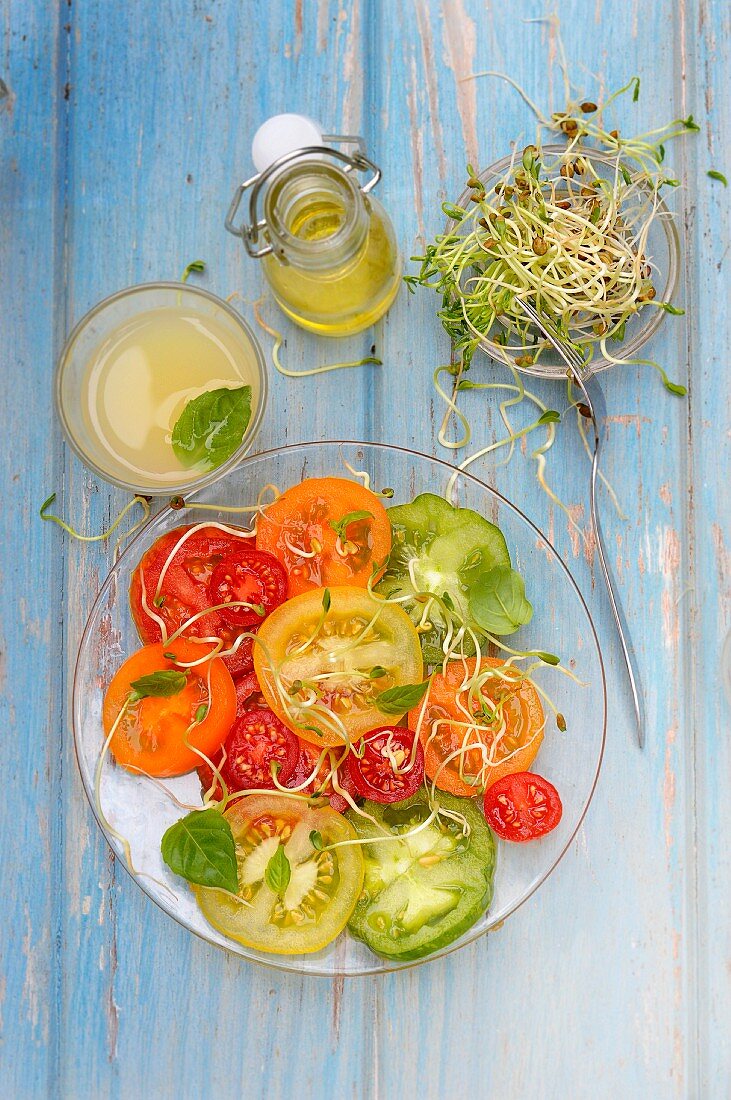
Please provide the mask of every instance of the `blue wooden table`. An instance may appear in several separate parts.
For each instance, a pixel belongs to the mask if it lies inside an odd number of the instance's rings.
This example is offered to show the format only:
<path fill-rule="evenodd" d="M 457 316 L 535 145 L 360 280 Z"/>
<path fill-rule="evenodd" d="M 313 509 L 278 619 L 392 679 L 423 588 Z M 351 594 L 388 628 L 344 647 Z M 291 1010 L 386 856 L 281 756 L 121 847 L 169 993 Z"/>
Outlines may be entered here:
<path fill-rule="evenodd" d="M 606 469 L 628 518 L 622 521 L 604 498 L 606 534 L 640 660 L 648 713 L 648 746 L 636 749 L 621 664 L 593 554 L 536 485 L 528 454 L 482 461 L 474 469 L 517 502 L 550 535 L 592 603 L 607 658 L 610 705 L 607 751 L 601 781 L 584 827 L 555 875 L 501 930 L 448 959 L 385 978 L 329 982 L 261 970 L 196 941 L 156 910 L 115 864 L 85 802 L 74 759 L 68 705 L 76 647 L 95 593 L 111 562 L 109 549 L 71 542 L 36 516 L 41 501 L 55 489 L 64 512 L 88 532 L 109 521 L 126 499 L 89 475 L 62 443 L 51 400 L 52 366 L 70 326 L 99 298 L 130 283 L 177 277 L 190 259 L 206 259 L 205 285 L 224 296 L 236 290 L 248 318 L 262 275 L 222 226 L 233 186 L 250 172 L 250 135 L 266 116 L 285 109 L 307 110 L 333 132 L 363 134 L 385 175 L 380 190 L 407 256 L 444 224 L 439 202 L 460 194 L 466 160 L 485 166 L 534 130 L 526 108 L 511 90 L 496 81 L 460 82 L 473 71 L 492 67 L 511 73 L 537 101 L 562 106 L 553 29 L 521 20 L 545 14 L 541 0 L 496 4 L 467 0 L 128 0 L 2 0 L 1 74 L 10 92 L 0 104 L 0 350 L 3 389 L 2 696 L 2 923 L 0 1093 L 3 1097 L 447 1097 L 728 1097 L 731 1087 L 730 711 L 720 686 L 721 645 L 731 623 L 729 192 L 706 171 L 731 171 L 730 10 L 725 0 L 568 0 L 556 4 L 571 67 L 591 98 L 640 74 L 641 98 L 622 105 L 617 122 L 629 133 L 693 112 L 702 129 L 667 151 L 682 186 L 672 197 L 683 242 L 682 318 L 667 318 L 651 350 L 690 390 L 687 399 L 672 398 L 649 371 L 633 368 L 607 373 Z M 374 342 L 384 366 L 300 380 L 275 376 L 260 448 L 319 437 L 384 439 L 440 454 L 431 370 L 450 355 L 431 296 L 401 294 L 385 321 L 343 347 L 326 345 L 287 326 L 285 356 L 293 369 L 366 354 Z M 550 462 L 551 481 L 579 524 L 586 524 L 588 467 L 572 424 L 564 424 Z M 483 394 L 466 393 L 478 445 L 498 436 L 496 405 Z M 496 371 L 483 360 L 473 370 L 485 379 Z"/>

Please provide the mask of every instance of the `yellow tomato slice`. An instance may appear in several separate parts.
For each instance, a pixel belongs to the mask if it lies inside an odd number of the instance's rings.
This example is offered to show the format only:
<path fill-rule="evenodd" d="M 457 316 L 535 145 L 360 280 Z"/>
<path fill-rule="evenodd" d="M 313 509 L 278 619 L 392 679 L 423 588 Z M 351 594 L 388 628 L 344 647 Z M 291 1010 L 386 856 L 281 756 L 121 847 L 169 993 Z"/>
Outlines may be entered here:
<path fill-rule="evenodd" d="M 328 807 L 316 808 L 299 799 L 266 795 L 251 795 L 243 798 L 225 812 L 235 840 L 239 879 L 239 902 L 222 891 L 199 886 L 193 887 L 199 906 L 210 924 L 224 934 L 248 946 L 264 952 L 282 954 L 305 954 L 320 950 L 333 940 L 347 924 L 362 890 L 364 867 L 360 847 L 356 845 L 325 851 L 314 848 L 309 836 L 314 830 L 320 834 L 323 846 L 356 838 L 355 830 L 344 817 Z M 276 892 L 267 881 L 267 866 L 281 844 L 291 872 L 287 886 Z"/>
<path fill-rule="evenodd" d="M 344 744 L 343 728 L 352 741 L 384 723 L 384 713 L 377 708 L 375 698 L 386 689 L 422 681 L 423 665 L 418 633 L 408 615 L 397 605 L 385 603 L 361 587 L 344 586 L 310 591 L 285 602 L 262 623 L 254 649 L 255 671 L 270 708 L 301 737 L 323 747 Z"/>

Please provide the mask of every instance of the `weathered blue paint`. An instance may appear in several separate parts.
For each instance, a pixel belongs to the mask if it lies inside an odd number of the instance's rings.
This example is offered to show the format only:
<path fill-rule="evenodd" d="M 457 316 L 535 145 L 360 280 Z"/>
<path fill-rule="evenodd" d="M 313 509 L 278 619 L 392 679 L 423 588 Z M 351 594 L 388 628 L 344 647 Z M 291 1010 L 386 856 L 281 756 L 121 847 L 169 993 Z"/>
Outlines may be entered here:
<path fill-rule="evenodd" d="M 385 174 L 381 190 L 407 256 L 443 224 L 438 200 L 459 193 L 467 157 L 486 165 L 533 128 L 525 107 L 507 87 L 492 81 L 458 82 L 471 71 L 495 67 L 513 74 L 539 102 L 561 101 L 551 29 L 520 22 L 544 14 L 539 1 L 490 6 L 474 0 L 300 0 L 264 6 L 238 0 L 49 4 L 42 0 L 4 0 L 0 72 L 12 94 L 0 107 L 0 340 L 6 428 L 2 457 L 6 524 L 0 612 L 4 640 L 2 853 L 3 857 L 0 1094 L 13 1097 L 384 1096 L 505 1096 L 702 1098 L 727 1096 L 731 1072 L 729 1040 L 729 709 L 718 687 L 720 644 L 731 623 L 730 586 L 728 192 L 705 176 L 711 167 L 729 174 L 729 9 L 721 0 L 556 4 L 573 73 L 594 93 L 591 71 L 609 88 L 639 72 L 643 94 L 617 116 L 622 129 L 648 128 L 669 115 L 696 114 L 702 132 L 667 152 L 686 186 L 673 197 L 683 239 L 685 318 L 668 319 L 651 350 L 673 375 L 692 381 L 689 400 L 672 399 L 646 370 L 626 369 L 604 376 L 608 407 L 606 467 L 629 518 L 622 522 L 605 502 L 606 526 L 647 692 L 648 748 L 642 756 L 634 746 L 622 672 L 593 559 L 535 484 L 528 454 L 476 467 L 548 531 L 593 599 L 606 651 L 611 698 L 609 744 L 600 788 L 580 837 L 554 877 L 499 933 L 447 960 L 383 979 L 330 984 L 256 969 L 193 940 L 151 907 L 112 861 L 85 802 L 75 768 L 66 705 L 77 641 L 109 553 L 71 543 L 37 521 L 36 508 L 53 488 L 80 527 L 93 531 L 116 512 L 124 496 L 94 482 L 63 446 L 51 411 L 52 362 L 71 323 L 98 298 L 130 282 L 173 277 L 195 256 L 209 262 L 204 283 L 221 294 L 239 291 L 248 317 L 261 275 L 221 225 L 233 185 L 249 171 L 249 137 L 262 118 L 281 109 L 305 109 L 337 132 L 362 131 Z M 286 362 L 296 368 L 377 348 L 385 366 L 298 381 L 275 377 L 261 447 L 308 438 L 380 437 L 434 452 L 440 410 L 431 387 L 431 369 L 450 354 L 428 296 L 403 294 L 375 332 L 332 347 L 287 326 Z M 571 422 L 565 423 L 549 466 L 552 485 L 585 522 L 587 467 Z M 496 403 L 466 393 L 478 445 L 499 431 Z M 561 393 L 537 383 L 535 389 L 560 407 Z"/>

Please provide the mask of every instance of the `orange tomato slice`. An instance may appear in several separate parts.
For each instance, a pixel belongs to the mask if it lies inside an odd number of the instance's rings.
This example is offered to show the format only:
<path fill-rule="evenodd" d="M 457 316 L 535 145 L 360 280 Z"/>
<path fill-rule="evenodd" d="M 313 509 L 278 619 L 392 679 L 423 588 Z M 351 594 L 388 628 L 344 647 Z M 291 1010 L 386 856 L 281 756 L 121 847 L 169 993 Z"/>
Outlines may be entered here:
<path fill-rule="evenodd" d="M 109 734 L 132 690 L 131 685 L 142 677 L 161 671 L 174 670 L 187 672 L 187 683 L 181 691 L 168 697 L 147 696 L 129 704 L 111 739 L 110 751 L 120 766 L 158 777 L 171 777 L 191 771 L 201 763 L 201 758 L 187 745 L 192 745 L 209 756 L 218 750 L 228 734 L 236 714 L 236 692 L 232 678 L 222 660 L 215 658 L 186 671 L 163 654 L 174 653 L 177 661 L 190 662 L 200 658 L 206 651 L 206 646 L 178 638 L 173 642 L 153 644 L 140 649 L 125 662 L 113 678 L 105 695 L 102 714 L 105 737 Z"/>
<path fill-rule="evenodd" d="M 476 660 L 467 660 L 467 673 L 461 661 L 450 662 L 446 675 L 436 673 L 421 705 L 409 713 L 409 729 L 418 730 L 425 753 L 425 772 L 438 788 L 456 795 L 468 797 L 487 789 L 504 775 L 529 770 L 543 739 L 544 713 L 538 693 L 528 680 L 518 679 L 510 683 L 498 677 L 490 677 L 482 686 L 481 693 L 487 714 L 479 714 L 476 700 L 471 702 L 462 684 L 474 674 Z M 504 662 L 491 658 L 482 658 L 480 670 L 502 667 Z M 488 714 L 495 707 L 496 718 L 491 719 Z"/>
<path fill-rule="evenodd" d="M 386 510 L 378 497 L 359 483 L 340 478 L 310 478 L 289 489 L 263 511 L 257 522 L 257 547 L 274 555 L 281 561 L 288 573 L 290 597 L 320 587 L 347 585 L 365 587 L 373 573 L 375 563 L 379 566 L 375 579 L 381 575 L 391 548 L 391 527 Z"/>

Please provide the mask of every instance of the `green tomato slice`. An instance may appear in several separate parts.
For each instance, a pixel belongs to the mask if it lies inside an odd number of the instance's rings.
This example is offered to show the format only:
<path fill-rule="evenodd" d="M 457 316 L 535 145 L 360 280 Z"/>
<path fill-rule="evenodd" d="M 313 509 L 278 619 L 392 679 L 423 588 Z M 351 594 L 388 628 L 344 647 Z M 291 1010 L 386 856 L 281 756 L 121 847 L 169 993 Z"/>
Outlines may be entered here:
<path fill-rule="evenodd" d="M 438 596 L 451 606 L 462 622 L 469 622 L 469 590 L 476 577 L 498 566 L 510 566 L 510 557 L 505 539 L 499 528 L 471 509 L 453 507 L 442 497 L 426 493 L 418 496 L 409 504 L 391 507 L 388 512 L 393 531 L 393 545 L 386 572 L 376 589 L 383 595 L 390 597 L 410 596 L 409 600 L 401 604 L 416 624 L 421 623 L 425 613 L 425 594 Z M 445 616 L 437 603 L 428 608 L 427 618 L 434 628 L 422 637 L 427 663 L 436 663 L 446 628 Z"/>
<path fill-rule="evenodd" d="M 428 819 L 431 812 L 425 789 L 401 803 L 385 805 L 368 802 L 361 808 L 375 819 L 378 825 L 351 810 L 347 816 L 359 837 L 374 840 L 363 847 L 365 867 L 363 889 L 347 928 L 378 955 L 395 960 L 414 960 L 430 954 L 452 943 L 471 927 L 487 909 L 492 898 L 496 856 L 495 840 L 475 802 L 438 792 L 438 804 L 444 809 L 462 814 L 470 826 L 470 835 L 464 838 L 461 825 L 449 818 L 437 818 L 421 831 L 407 835 Z M 402 841 L 382 839 L 384 827 L 394 836 L 405 835 Z"/>

